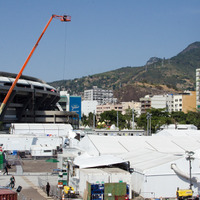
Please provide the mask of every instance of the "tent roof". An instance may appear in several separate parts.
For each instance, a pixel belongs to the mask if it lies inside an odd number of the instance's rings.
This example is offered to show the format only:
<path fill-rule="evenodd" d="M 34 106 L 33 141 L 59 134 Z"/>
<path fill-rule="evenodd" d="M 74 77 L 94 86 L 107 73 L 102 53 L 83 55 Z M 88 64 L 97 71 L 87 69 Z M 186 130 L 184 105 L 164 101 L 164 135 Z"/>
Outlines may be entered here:
<path fill-rule="evenodd" d="M 71 125 L 72 124 L 52 124 L 36 123 L 12 123 L 11 125 L 14 129 L 18 129 L 31 130 L 29 129 L 38 130 L 42 130 L 49 129 L 53 130 L 52 129 L 56 130 L 63 129 L 68 129 L 72 130 L 73 129 Z"/>
<path fill-rule="evenodd" d="M 123 159 L 112 155 L 108 155 L 96 156 L 97 157 L 92 156 L 92 157 L 88 155 L 84 155 L 82 156 L 76 157 L 74 161 L 74 164 L 79 166 L 79 168 L 89 168 L 93 167 L 106 166 L 110 165 L 115 164 L 126 162 L 127 161 Z"/>
<path fill-rule="evenodd" d="M 158 132 L 159 133 L 152 135 L 155 136 L 190 136 L 197 135 L 199 134 L 200 136 L 200 130 L 189 129 L 187 130 L 169 129 L 165 129 Z"/>
<path fill-rule="evenodd" d="M 149 136 L 104 136 L 92 135 L 88 135 L 82 140 L 88 140 L 87 142 L 93 145 L 97 150 L 101 156 L 106 155 L 112 155 L 121 159 L 130 161 L 131 167 L 136 168 L 142 171 L 150 169 L 161 165 L 170 162 L 174 161 L 183 157 L 186 151 L 196 151 L 200 149 L 200 134 L 196 133 L 199 131 L 187 130 L 188 134 L 187 135 L 181 130 L 182 134 L 176 133 L 176 136 L 153 136 L 155 137 Z M 93 155 L 91 151 L 87 149 L 88 154 Z M 87 160 L 81 161 L 87 164 Z M 172 131 L 178 131 L 176 130 L 169 130 Z"/>

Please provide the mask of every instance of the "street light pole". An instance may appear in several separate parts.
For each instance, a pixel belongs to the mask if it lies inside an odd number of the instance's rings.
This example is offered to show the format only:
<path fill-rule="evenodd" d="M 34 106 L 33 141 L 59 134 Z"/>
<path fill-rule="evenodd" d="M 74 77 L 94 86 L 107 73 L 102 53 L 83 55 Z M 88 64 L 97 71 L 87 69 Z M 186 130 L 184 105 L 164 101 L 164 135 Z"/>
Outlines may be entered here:
<path fill-rule="evenodd" d="M 132 128 L 134 131 L 134 107 L 132 110 Z"/>
<path fill-rule="evenodd" d="M 95 128 L 95 109 L 93 112 L 93 131 Z"/>
<path fill-rule="evenodd" d="M 118 109 L 117 112 L 117 129 L 119 125 L 118 120 L 119 120 L 118 117 Z"/>
<path fill-rule="evenodd" d="M 151 119 L 152 113 L 151 115 L 148 111 L 146 116 L 147 122 L 147 136 L 149 136 L 150 135 L 151 137 Z"/>
<path fill-rule="evenodd" d="M 147 117 L 146 115 L 147 123 L 147 137 L 149 134 L 149 113 L 147 111 Z"/>
<path fill-rule="evenodd" d="M 190 187 L 189 187 L 192 191 L 192 184 L 193 186 L 192 181 L 192 173 L 191 172 L 192 168 L 191 164 L 191 160 L 194 160 L 194 156 L 193 158 L 194 152 L 192 151 L 186 151 L 187 156 L 186 159 L 187 160 L 189 161 L 189 177 L 190 181 L 189 179 L 190 183 Z"/>

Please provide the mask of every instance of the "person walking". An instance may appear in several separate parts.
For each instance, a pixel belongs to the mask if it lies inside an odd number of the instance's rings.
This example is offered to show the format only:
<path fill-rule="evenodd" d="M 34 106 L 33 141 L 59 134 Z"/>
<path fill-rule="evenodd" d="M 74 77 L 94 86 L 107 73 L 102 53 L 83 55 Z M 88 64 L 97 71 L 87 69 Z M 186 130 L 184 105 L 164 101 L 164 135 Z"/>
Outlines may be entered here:
<path fill-rule="evenodd" d="M 15 184 L 15 179 L 13 175 L 10 179 L 10 187 L 13 188 L 14 188 Z"/>
<path fill-rule="evenodd" d="M 4 168 L 4 172 L 3 175 L 6 174 L 8 175 L 8 168 L 7 163 Z"/>
<path fill-rule="evenodd" d="M 199 195 L 198 195 L 193 199 L 195 200 L 199 200 Z"/>
<path fill-rule="evenodd" d="M 47 196 L 49 196 L 50 189 L 50 185 L 48 181 L 46 187 Z"/>

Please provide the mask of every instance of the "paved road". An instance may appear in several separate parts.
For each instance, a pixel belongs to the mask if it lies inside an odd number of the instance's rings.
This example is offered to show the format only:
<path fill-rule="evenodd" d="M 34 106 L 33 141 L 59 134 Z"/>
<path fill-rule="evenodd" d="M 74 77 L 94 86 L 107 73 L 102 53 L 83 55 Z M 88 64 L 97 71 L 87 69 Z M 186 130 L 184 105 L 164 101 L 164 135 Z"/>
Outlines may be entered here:
<path fill-rule="evenodd" d="M 23 196 L 25 200 L 37 200 L 54 199 L 50 197 L 47 197 L 46 193 L 41 189 L 39 185 L 44 184 L 42 185 L 46 185 L 46 182 L 49 182 L 52 186 L 57 184 L 57 176 L 53 175 L 46 174 L 42 173 L 30 173 L 21 175 L 17 175 L 14 173 L 6 175 L 3 175 L 2 171 L 0 174 L 0 186 L 5 187 L 3 186 L 8 186 L 9 182 L 11 176 L 14 175 L 16 182 L 14 190 L 19 186 L 22 186 L 22 189 L 20 193 L 20 197 Z M 21 200 L 23 199 L 23 198 L 18 199 Z"/>

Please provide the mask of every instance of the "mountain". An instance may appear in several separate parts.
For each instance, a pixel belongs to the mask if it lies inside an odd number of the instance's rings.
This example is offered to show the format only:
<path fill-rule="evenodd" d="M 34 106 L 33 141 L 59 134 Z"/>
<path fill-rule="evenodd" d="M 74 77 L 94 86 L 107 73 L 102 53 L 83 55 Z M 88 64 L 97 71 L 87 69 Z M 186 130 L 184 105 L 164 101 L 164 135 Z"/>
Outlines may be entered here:
<path fill-rule="evenodd" d="M 83 95 L 83 90 L 90 89 L 94 86 L 98 86 L 99 88 L 110 89 L 114 90 L 114 96 L 118 98 L 119 101 L 132 101 L 130 100 L 138 101 L 139 99 L 147 94 L 157 94 L 172 93 L 180 92 L 184 90 L 195 90 L 195 79 L 196 68 L 200 68 L 200 42 L 196 42 L 191 44 L 181 52 L 177 55 L 168 59 L 162 58 L 151 57 L 145 66 L 137 67 L 124 67 L 114 70 L 98 74 L 88 76 L 71 80 L 64 80 L 48 83 L 57 88 L 68 90 L 70 94 Z"/>

